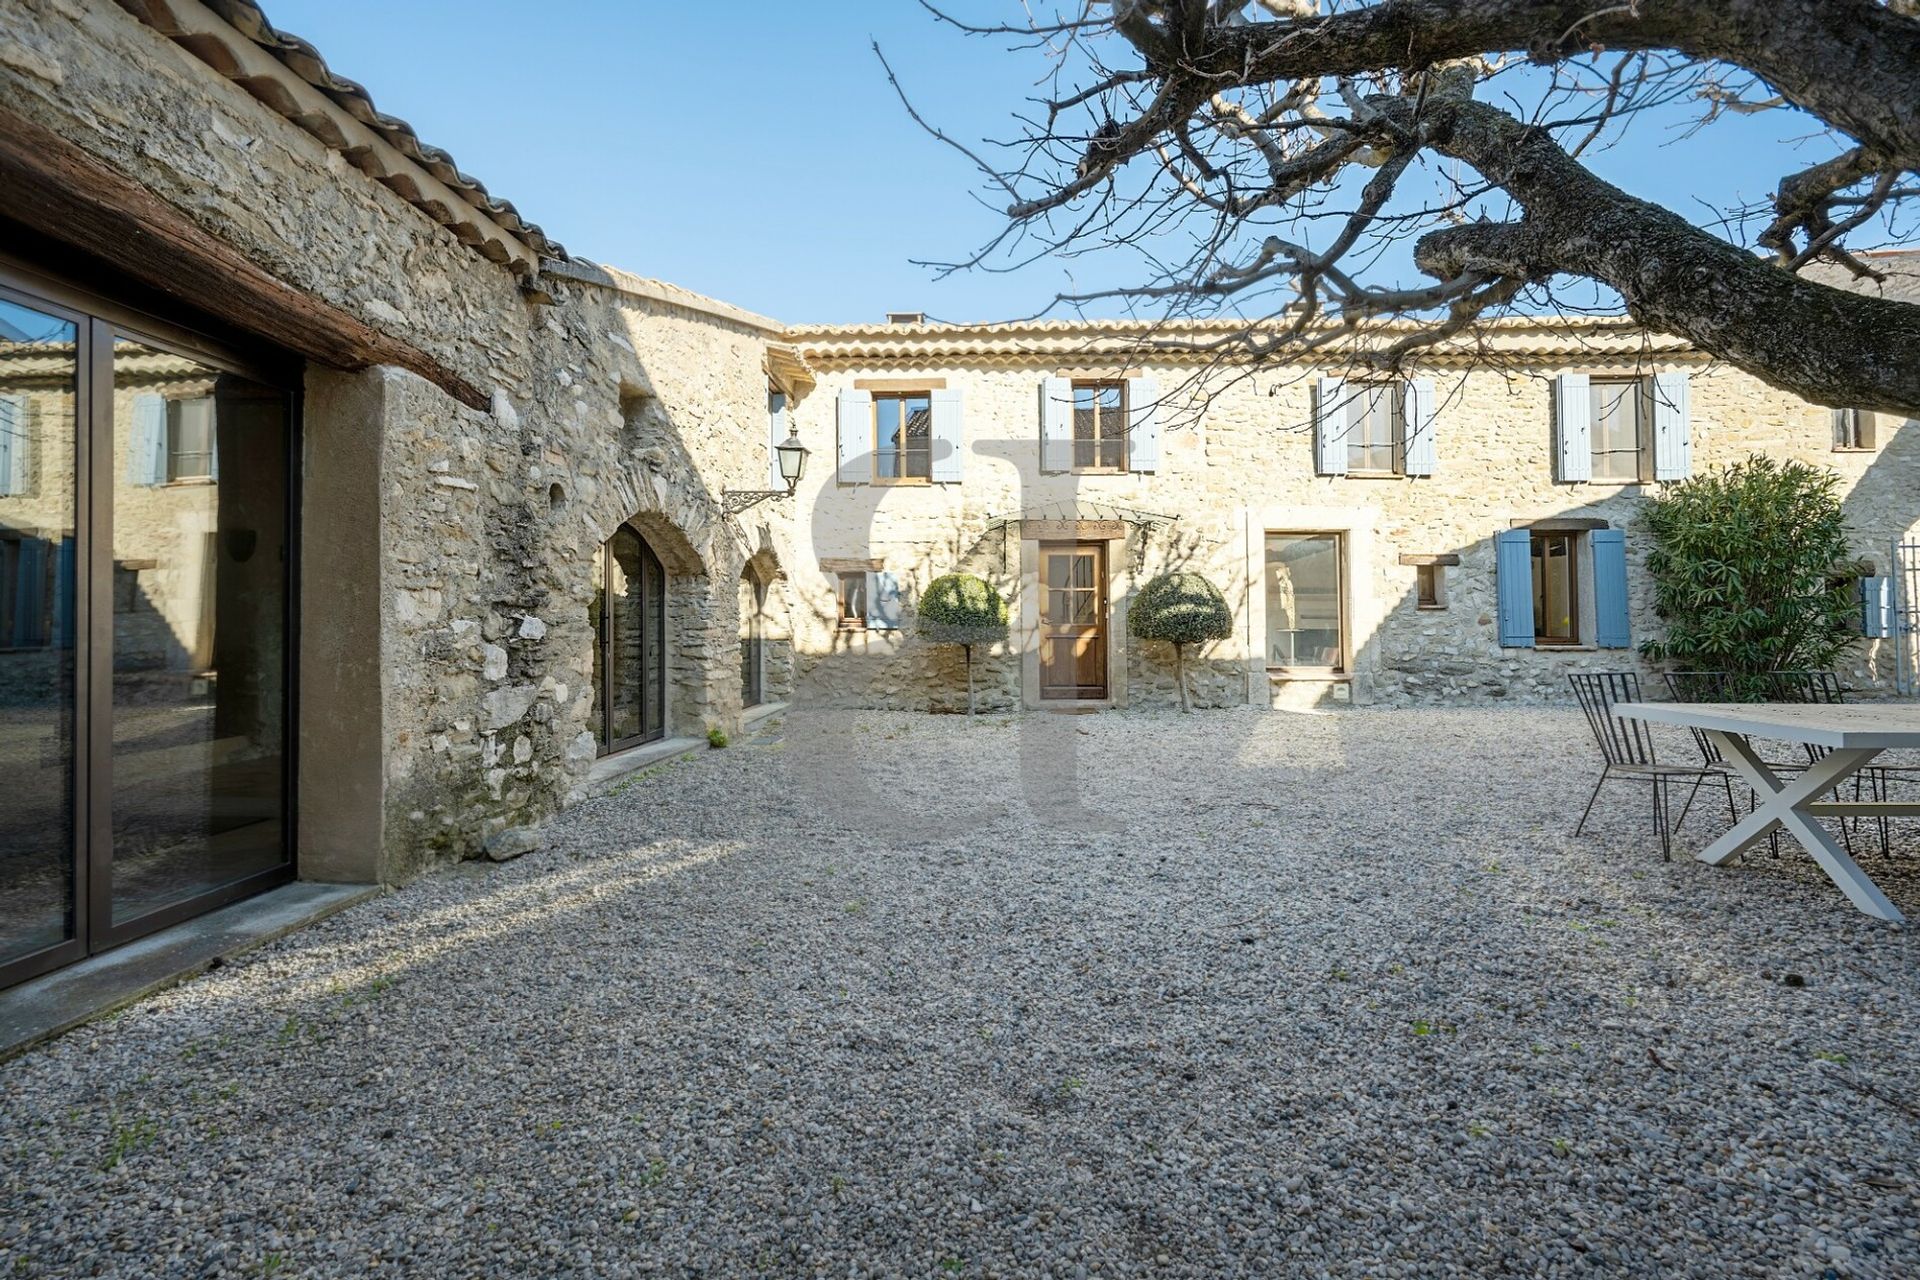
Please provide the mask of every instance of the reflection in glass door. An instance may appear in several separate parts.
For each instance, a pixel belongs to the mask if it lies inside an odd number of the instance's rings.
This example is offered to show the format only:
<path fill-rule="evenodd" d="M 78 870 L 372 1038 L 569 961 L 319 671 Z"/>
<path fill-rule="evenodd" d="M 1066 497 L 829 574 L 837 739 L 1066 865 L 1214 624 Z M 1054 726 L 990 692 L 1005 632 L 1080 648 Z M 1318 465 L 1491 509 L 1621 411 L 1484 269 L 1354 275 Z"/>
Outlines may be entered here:
<path fill-rule="evenodd" d="M 633 528 L 625 524 L 595 555 L 596 594 L 591 616 L 596 632 L 594 683 L 600 723 L 598 738 L 602 755 L 665 736 L 665 607 L 666 575 L 661 561 Z"/>
<path fill-rule="evenodd" d="M 6 270 L 0 285 L 0 780 L 0 986 L 82 958 L 292 877 L 289 807 L 291 459 L 297 366 L 287 365 L 276 383 L 238 372 L 251 366 L 196 337 L 39 278 Z"/>
<path fill-rule="evenodd" d="M 79 325 L 76 320 L 36 310 L 0 294 L 0 970 L 77 943 L 74 810 L 76 482 Z"/>
<path fill-rule="evenodd" d="M 288 396 L 283 392 L 181 355 L 122 337 L 114 343 L 114 452 L 112 520 L 112 769 L 113 923 L 117 924 L 277 869 L 285 863 L 285 726 Z"/>

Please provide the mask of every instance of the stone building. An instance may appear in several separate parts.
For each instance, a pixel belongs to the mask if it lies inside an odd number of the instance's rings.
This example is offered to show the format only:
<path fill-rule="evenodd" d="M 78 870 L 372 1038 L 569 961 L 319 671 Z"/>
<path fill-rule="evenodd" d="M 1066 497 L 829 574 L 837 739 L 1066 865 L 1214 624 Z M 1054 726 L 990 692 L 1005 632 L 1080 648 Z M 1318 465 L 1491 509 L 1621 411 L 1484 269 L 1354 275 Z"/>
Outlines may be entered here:
<path fill-rule="evenodd" d="M 1618 320 L 1502 321 L 1432 350 L 1418 376 L 1402 381 L 1343 377 L 1338 365 L 1222 369 L 1209 355 L 1141 355 L 1146 324 L 1056 322 L 971 328 L 909 323 L 796 328 L 790 334 L 820 383 L 794 415 L 804 444 L 838 463 L 804 488 L 794 538 L 795 628 L 802 687 L 815 696 L 912 708 L 952 701 L 961 685 L 957 656 L 913 639 L 912 600 L 933 576 L 957 569 L 986 576 L 1010 600 L 1014 635 L 979 671 L 988 705 L 1169 703 L 1171 651 L 1126 637 L 1127 599 L 1143 579 L 1169 569 L 1199 569 L 1220 586 L 1234 611 L 1235 635 L 1209 648 L 1191 682 L 1201 700 L 1216 706 L 1564 697 L 1567 672 L 1642 666 L 1634 646 L 1657 630 L 1634 513 L 1657 486 L 1757 453 L 1829 466 L 1840 476 L 1860 557 L 1884 568 L 1866 587 L 1884 590 L 1894 541 L 1911 534 L 1920 490 L 1920 436 L 1886 415 L 1832 411 L 1797 400 L 1668 339 Z M 1891 683 L 1894 644 L 1869 637 L 1850 658 L 1849 682 L 1868 689 Z M 1157 346 L 1204 348 L 1225 324 L 1153 325 Z M 1058 586 L 1092 571 L 1090 601 Z M 864 612 L 838 606 L 863 592 Z"/>
<path fill-rule="evenodd" d="M 1652 476 L 1763 450 L 1828 461 L 1845 475 L 1869 555 L 1907 526 L 1918 435 L 1887 424 L 1836 452 L 1829 414 L 1614 323 L 1498 326 L 1403 387 L 1325 381 L 1325 370 L 1219 371 L 1172 359 L 1142 364 L 1126 325 L 788 327 L 736 307 L 576 258 L 242 0 L 0 0 L 0 772 L 0 986 L 13 984 L 292 880 L 394 884 L 435 862 L 524 847 L 527 830 L 610 774 L 740 727 L 750 707 L 805 697 L 921 709 L 958 699 L 957 657 L 912 638 L 916 594 L 936 572 L 972 567 L 1013 599 L 1019 626 L 990 659 L 989 703 L 1165 704 L 1173 695 L 1165 656 L 1124 636 L 1129 591 L 1161 566 L 1199 566 L 1227 588 L 1237 626 L 1195 675 L 1204 703 L 1253 705 L 1555 694 L 1565 670 L 1626 664 L 1650 625 L 1629 516 Z M 774 453 L 791 429 L 813 460 L 796 494 L 785 496 Z M 1599 476 L 1575 482 L 1553 455 L 1562 439 Z M 1857 676 L 1884 679 L 1883 643 L 1866 642 Z M 1554 427 L 1554 396 L 1569 397 L 1573 436 Z M 1544 595 L 1521 631 L 1536 561 Z"/>

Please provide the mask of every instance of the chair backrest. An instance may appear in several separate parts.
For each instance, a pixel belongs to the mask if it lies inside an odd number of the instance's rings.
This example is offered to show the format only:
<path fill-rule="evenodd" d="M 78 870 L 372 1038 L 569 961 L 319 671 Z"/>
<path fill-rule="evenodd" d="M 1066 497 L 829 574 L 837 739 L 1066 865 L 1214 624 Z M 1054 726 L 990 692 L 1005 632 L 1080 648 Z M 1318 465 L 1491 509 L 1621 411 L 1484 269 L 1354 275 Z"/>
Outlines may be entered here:
<path fill-rule="evenodd" d="M 1734 701 L 1727 672 L 1666 672 L 1664 678 L 1673 701 L 1710 703 Z M 1723 758 L 1717 746 L 1703 730 L 1689 725 L 1689 732 L 1706 765 L 1722 764 Z"/>
<path fill-rule="evenodd" d="M 1631 672 L 1569 673 L 1570 683 L 1605 760 L 1614 765 L 1645 765 L 1655 763 L 1655 749 L 1650 727 L 1646 722 L 1619 717 L 1613 710 L 1618 703 L 1641 701 L 1637 676 Z"/>

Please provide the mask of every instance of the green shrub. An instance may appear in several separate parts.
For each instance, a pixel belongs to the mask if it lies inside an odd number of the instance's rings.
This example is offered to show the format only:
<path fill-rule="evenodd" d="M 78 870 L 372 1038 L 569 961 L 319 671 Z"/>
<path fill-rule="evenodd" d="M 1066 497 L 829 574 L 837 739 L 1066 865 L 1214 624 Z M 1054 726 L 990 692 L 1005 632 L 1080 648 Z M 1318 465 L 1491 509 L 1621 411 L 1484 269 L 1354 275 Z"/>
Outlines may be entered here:
<path fill-rule="evenodd" d="M 1174 646 L 1176 674 L 1182 712 L 1190 711 L 1184 664 L 1185 647 L 1226 638 L 1232 631 L 1232 614 L 1220 590 L 1204 576 L 1193 572 L 1171 572 L 1154 577 L 1142 587 L 1129 608 L 1128 631 L 1136 638 L 1166 642 Z"/>
<path fill-rule="evenodd" d="M 1757 455 L 1666 489 L 1647 503 L 1641 518 L 1654 543 L 1646 561 L 1665 635 L 1642 643 L 1642 653 L 1685 670 L 1730 672 L 1737 676 L 1776 671 L 1826 669 L 1851 641 L 1859 568 L 1852 562 L 1836 475 L 1822 468 Z"/>
<path fill-rule="evenodd" d="M 707 737 L 710 748 L 716 750 L 726 748 L 729 744 L 729 739 L 726 733 L 718 726 L 708 728 Z"/>
<path fill-rule="evenodd" d="M 973 645 L 991 643 L 1008 635 L 1008 606 L 994 586 L 978 576 L 955 572 L 936 578 L 921 595 L 917 612 L 918 629 L 930 642 L 960 645 L 964 651 L 967 679 L 967 714 L 971 717 L 975 710 L 973 663 Z"/>

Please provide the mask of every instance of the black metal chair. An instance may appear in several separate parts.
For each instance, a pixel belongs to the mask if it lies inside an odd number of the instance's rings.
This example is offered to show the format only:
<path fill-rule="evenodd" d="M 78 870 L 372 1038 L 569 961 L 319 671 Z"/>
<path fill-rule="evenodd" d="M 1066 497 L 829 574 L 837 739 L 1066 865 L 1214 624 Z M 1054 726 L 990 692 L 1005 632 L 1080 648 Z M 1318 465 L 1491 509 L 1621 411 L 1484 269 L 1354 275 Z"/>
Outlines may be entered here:
<path fill-rule="evenodd" d="M 1670 788 L 1675 781 L 1692 782 L 1694 791 L 1705 781 L 1716 778 L 1727 782 L 1726 770 L 1704 765 L 1676 765 L 1659 763 L 1650 724 L 1622 717 L 1613 710 L 1620 703 L 1642 701 L 1637 676 L 1630 672 L 1572 673 L 1568 677 L 1603 758 L 1603 769 L 1573 834 L 1580 836 L 1603 787 L 1614 780 L 1648 783 L 1653 803 L 1653 819 L 1660 841 L 1663 860 L 1671 860 L 1672 825 L 1670 807 Z"/>

